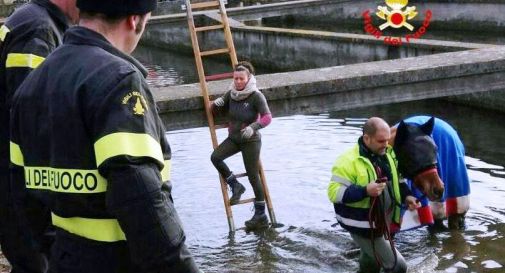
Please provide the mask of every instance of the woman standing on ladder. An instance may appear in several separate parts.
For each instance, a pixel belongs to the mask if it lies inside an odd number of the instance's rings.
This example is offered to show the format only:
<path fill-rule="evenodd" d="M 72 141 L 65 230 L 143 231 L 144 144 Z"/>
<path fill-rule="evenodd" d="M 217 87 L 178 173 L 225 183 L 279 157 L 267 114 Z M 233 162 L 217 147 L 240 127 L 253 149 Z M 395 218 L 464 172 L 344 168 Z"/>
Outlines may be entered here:
<path fill-rule="evenodd" d="M 220 108 L 227 111 L 228 123 L 228 136 L 214 151 L 211 156 L 211 161 L 230 187 L 232 192 L 232 196 L 229 201 L 231 205 L 237 204 L 241 196 L 245 191 L 245 187 L 237 181 L 235 176 L 224 162 L 225 159 L 241 151 L 243 160 L 249 181 L 254 191 L 255 196 L 255 200 L 254 204 L 255 212 L 252 218 L 244 223 L 248 229 L 253 229 L 268 226 L 268 219 L 265 213 L 265 200 L 263 187 L 259 175 L 259 158 L 261 146 L 261 136 L 258 130 L 265 127 L 270 124 L 272 117 L 266 99 L 256 86 L 256 80 L 254 76 L 254 67 L 248 62 L 243 61 L 238 63 L 234 68 L 233 76 L 233 80 L 228 91 L 222 96 L 212 102 L 211 109 Z"/>

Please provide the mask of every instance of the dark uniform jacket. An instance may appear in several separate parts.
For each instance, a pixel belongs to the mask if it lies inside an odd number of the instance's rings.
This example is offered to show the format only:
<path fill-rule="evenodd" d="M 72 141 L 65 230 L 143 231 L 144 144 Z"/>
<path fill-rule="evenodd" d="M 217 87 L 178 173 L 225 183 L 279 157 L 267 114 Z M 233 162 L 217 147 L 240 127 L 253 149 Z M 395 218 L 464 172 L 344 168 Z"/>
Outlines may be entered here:
<path fill-rule="evenodd" d="M 12 96 L 18 87 L 30 72 L 42 63 L 47 55 L 62 43 L 62 36 L 68 25 L 66 17 L 58 7 L 47 0 L 32 0 L 31 2 L 19 8 L 6 20 L 5 24 L 0 27 L 0 139 L 0 172 L 8 173 L 9 159 L 9 123 L 9 110 Z"/>
<path fill-rule="evenodd" d="M 170 148 L 152 96 L 145 81 L 146 71 L 136 60 L 114 48 L 102 35 L 82 27 L 73 27 L 65 33 L 64 44 L 48 57 L 44 63 L 30 75 L 17 91 L 13 101 L 11 123 L 11 161 L 16 167 L 12 173 L 17 187 L 23 185 L 32 193 L 46 199 L 51 208 L 53 225 L 57 227 L 57 241 L 74 241 L 77 247 L 68 247 L 72 252 L 87 249 L 85 257 L 73 257 L 79 264 L 70 266 L 86 267 L 89 272 L 103 272 L 97 269 L 109 266 L 113 272 L 198 272 L 193 260 L 185 245 L 185 236 L 171 199 L 169 182 L 170 162 Z M 129 253 L 131 257 L 120 257 L 116 260 L 104 258 L 112 252 L 117 259 L 119 253 Z M 65 265 L 58 265 L 63 273 Z"/>
<path fill-rule="evenodd" d="M 31 2 L 16 9 L 14 13 L 6 19 L 5 23 L 0 28 L 0 231 L 0 243 L 4 254 L 12 266 L 13 272 L 45 272 L 47 265 L 45 257 L 49 252 L 53 237 L 51 232 L 46 232 L 51 229 L 47 208 L 41 205 L 37 200 L 33 199 L 24 207 L 31 209 L 25 213 L 32 215 L 43 215 L 39 219 L 32 221 L 30 226 L 19 226 L 19 212 L 14 211 L 10 197 L 11 191 L 9 181 L 9 112 L 12 97 L 18 87 L 31 71 L 41 64 L 47 55 L 62 43 L 63 34 L 67 27 L 67 19 L 63 13 L 58 7 L 47 0 L 32 0 Z"/>

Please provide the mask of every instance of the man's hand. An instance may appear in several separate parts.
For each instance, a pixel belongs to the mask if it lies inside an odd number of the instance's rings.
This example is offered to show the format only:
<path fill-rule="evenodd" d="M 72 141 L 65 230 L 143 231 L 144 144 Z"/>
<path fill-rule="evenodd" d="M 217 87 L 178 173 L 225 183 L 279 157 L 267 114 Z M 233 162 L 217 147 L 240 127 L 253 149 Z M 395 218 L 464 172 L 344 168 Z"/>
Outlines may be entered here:
<path fill-rule="evenodd" d="M 368 196 L 373 197 L 379 196 L 382 193 L 386 186 L 386 183 L 369 183 L 366 187 L 366 189 Z"/>
<path fill-rule="evenodd" d="M 414 210 L 420 207 L 421 205 L 418 199 L 413 196 L 410 195 L 406 197 L 405 202 L 408 207 L 409 210 Z"/>
<path fill-rule="evenodd" d="M 388 182 L 388 178 L 386 177 L 380 177 L 382 178 L 378 178 L 375 182 L 376 183 L 381 183 L 386 184 Z"/>

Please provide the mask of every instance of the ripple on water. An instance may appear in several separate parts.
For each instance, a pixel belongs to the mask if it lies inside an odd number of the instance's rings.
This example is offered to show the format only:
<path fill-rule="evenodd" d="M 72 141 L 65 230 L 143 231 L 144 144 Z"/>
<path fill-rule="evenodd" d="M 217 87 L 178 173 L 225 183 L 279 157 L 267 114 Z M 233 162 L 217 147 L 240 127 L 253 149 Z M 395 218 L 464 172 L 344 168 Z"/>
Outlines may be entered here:
<path fill-rule="evenodd" d="M 484 268 L 491 269 L 502 268 L 503 266 L 495 261 L 491 260 L 487 260 L 480 263 L 482 264 Z"/>

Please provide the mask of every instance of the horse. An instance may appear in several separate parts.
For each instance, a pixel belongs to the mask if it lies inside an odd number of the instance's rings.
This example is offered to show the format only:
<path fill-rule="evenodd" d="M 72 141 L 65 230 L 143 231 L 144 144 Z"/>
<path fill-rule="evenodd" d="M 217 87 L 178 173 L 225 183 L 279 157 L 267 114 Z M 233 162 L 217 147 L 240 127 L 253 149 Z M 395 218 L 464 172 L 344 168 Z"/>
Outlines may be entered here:
<path fill-rule="evenodd" d="M 465 215 L 469 208 L 470 183 L 464 159 L 465 152 L 463 144 L 454 128 L 446 122 L 437 118 L 426 116 L 414 116 L 401 121 L 397 126 L 391 128 L 391 134 L 390 143 L 397 157 L 399 171 L 403 177 L 408 179 L 413 193 L 421 201 L 421 207 L 417 210 L 419 225 L 428 225 L 435 230 L 444 229 L 443 220 L 447 217 L 449 229 L 463 229 L 465 225 Z"/>

